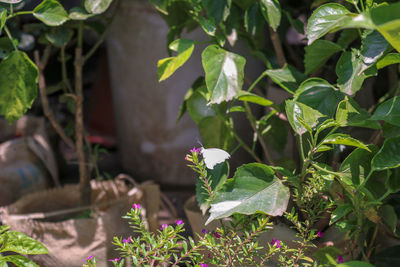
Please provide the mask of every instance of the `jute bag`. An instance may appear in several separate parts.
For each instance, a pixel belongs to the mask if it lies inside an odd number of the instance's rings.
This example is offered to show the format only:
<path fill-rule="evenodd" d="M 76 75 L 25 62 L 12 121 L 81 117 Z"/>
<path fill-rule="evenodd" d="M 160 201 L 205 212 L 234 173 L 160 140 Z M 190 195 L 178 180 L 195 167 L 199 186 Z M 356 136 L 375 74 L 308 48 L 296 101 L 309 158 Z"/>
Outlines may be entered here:
<path fill-rule="evenodd" d="M 27 195 L 11 205 L 0 209 L 0 220 L 14 230 L 22 232 L 41 242 L 48 248 L 50 253 L 46 255 L 35 255 L 30 258 L 43 267 L 67 267 L 82 266 L 83 260 L 90 255 L 95 255 L 99 267 L 107 266 L 107 260 L 117 257 L 118 253 L 114 251 L 112 240 L 113 236 L 125 237 L 132 236 L 133 232 L 126 219 L 121 218 L 131 207 L 133 203 L 141 203 L 144 208 L 144 215 L 148 220 L 150 231 L 158 227 L 157 217 L 159 206 L 159 186 L 150 182 L 129 188 L 122 180 L 117 179 L 113 181 L 92 181 L 91 206 L 83 207 L 78 207 L 79 199 L 79 185 L 70 185 Z M 77 219 L 77 215 L 91 210 L 91 218 L 81 218 Z"/>

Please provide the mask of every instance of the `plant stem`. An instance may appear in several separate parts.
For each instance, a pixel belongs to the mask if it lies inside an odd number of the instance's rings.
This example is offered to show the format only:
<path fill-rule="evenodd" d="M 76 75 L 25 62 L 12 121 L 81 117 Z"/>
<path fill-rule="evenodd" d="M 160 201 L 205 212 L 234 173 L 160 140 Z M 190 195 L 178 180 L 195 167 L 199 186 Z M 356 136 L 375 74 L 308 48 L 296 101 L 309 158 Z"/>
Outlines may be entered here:
<path fill-rule="evenodd" d="M 10 14 L 11 15 L 7 16 L 7 20 L 8 19 L 15 17 L 19 15 L 29 15 L 33 14 L 33 11 L 21 11 L 14 13 L 10 11 Z"/>
<path fill-rule="evenodd" d="M 263 72 L 250 86 L 247 91 L 250 92 L 254 89 L 259 82 L 267 75 Z"/>
<path fill-rule="evenodd" d="M 14 49 L 14 50 L 18 51 L 18 49 L 14 42 L 9 30 L 7 26 L 5 25 L 4 24 L 4 29 L 7 35 L 7 36 L 12 44 Z"/>
<path fill-rule="evenodd" d="M 270 27 L 269 29 L 270 35 L 271 40 L 276 54 L 279 65 L 282 67 L 287 63 L 283 50 L 282 45 L 280 41 L 278 33 Z"/>
<path fill-rule="evenodd" d="M 70 82 L 68 78 L 66 65 L 65 50 L 65 46 L 62 46 L 60 49 L 61 64 L 62 70 L 62 80 L 65 86 L 66 86 L 69 93 L 72 93 L 72 88 Z"/>

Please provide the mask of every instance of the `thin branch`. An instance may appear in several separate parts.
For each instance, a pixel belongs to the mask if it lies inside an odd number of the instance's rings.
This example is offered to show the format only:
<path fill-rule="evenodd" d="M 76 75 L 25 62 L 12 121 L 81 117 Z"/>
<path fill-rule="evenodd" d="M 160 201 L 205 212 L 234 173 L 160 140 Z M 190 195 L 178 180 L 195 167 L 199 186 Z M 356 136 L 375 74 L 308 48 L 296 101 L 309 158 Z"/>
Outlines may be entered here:
<path fill-rule="evenodd" d="M 38 68 L 39 74 L 39 80 L 38 85 L 40 93 L 40 97 L 44 114 L 50 122 L 52 126 L 62 139 L 71 149 L 75 150 L 75 146 L 73 141 L 66 135 L 63 129 L 60 124 L 56 120 L 54 114 L 50 107 L 47 96 L 45 78 L 43 74 L 43 71 L 47 63 L 48 57 L 49 52 L 45 52 L 51 49 L 46 49 L 42 58 L 40 60 L 39 51 L 34 51 L 35 62 Z"/>
<path fill-rule="evenodd" d="M 270 36 L 277 58 L 279 64 L 282 68 L 287 62 L 287 61 L 285 57 L 280 39 L 278 33 L 271 28 L 269 28 Z"/>

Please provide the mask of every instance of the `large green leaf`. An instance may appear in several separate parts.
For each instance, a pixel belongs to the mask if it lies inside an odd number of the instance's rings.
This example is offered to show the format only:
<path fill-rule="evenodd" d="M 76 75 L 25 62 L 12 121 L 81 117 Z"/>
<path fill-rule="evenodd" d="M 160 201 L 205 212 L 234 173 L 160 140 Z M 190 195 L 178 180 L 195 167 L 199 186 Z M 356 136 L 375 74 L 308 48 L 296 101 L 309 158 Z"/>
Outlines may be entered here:
<path fill-rule="evenodd" d="M 375 121 L 371 119 L 371 115 L 366 110 L 361 108 L 356 101 L 351 98 L 346 97 L 346 99 L 340 102 L 337 107 L 336 116 L 336 121 L 342 126 L 353 126 L 370 128 L 375 129 L 380 129 L 380 124 Z"/>
<path fill-rule="evenodd" d="M 68 20 L 69 18 L 68 14 L 63 7 L 58 1 L 54 0 L 44 0 L 42 3 L 35 7 L 33 11 L 33 15 L 47 25 L 52 26 L 58 26 L 62 24 Z"/>
<path fill-rule="evenodd" d="M 22 116 L 32 104 L 37 95 L 37 91 L 38 71 L 35 65 L 24 52 L 18 51 L 14 51 L 5 59 L 0 64 L 0 113 L 5 116 L 8 121 L 12 122 Z"/>
<path fill-rule="evenodd" d="M 7 256 L 0 256 L 0 264 L 3 262 L 9 262 L 14 264 L 15 266 L 20 267 L 40 267 L 37 264 L 25 257 L 20 255 L 11 255 Z"/>
<path fill-rule="evenodd" d="M 276 30 L 280 24 L 281 18 L 281 10 L 280 5 L 278 0 L 261 0 L 260 3 L 262 13 L 264 17 L 267 21 L 270 27 L 273 28 L 276 32 Z"/>
<path fill-rule="evenodd" d="M 266 70 L 263 74 L 268 76 L 272 79 L 271 80 L 278 84 L 281 87 L 287 91 L 292 94 L 296 91 L 299 86 L 306 78 L 306 76 L 295 68 L 290 65 L 285 65 L 282 69 L 278 69 Z"/>
<path fill-rule="evenodd" d="M 170 49 L 177 52 L 179 54 L 175 57 L 170 57 L 162 59 L 158 61 L 158 76 L 159 82 L 163 81 L 169 77 L 180 67 L 189 59 L 192 54 L 194 47 L 194 41 L 189 39 L 178 39 L 174 41 L 169 45 Z"/>
<path fill-rule="evenodd" d="M 376 120 L 382 120 L 386 122 L 400 127 L 400 96 L 396 96 L 396 97 L 390 99 L 386 101 L 379 105 L 377 109 L 375 111 L 371 119 Z"/>
<path fill-rule="evenodd" d="M 243 84 L 244 72 L 245 58 L 239 55 L 227 51 L 215 45 L 210 45 L 202 52 L 202 63 L 204 68 L 207 87 L 211 95 L 210 103 L 216 103 L 218 104 L 222 102 L 231 100 L 241 89 Z"/>
<path fill-rule="evenodd" d="M 229 152 L 234 144 L 234 138 L 231 133 L 230 130 L 222 119 L 216 116 L 212 117 L 206 117 L 201 120 L 198 125 L 199 132 L 203 143 L 204 147 L 209 147 L 220 148 L 225 150 Z"/>
<path fill-rule="evenodd" d="M 364 71 L 366 66 L 363 62 L 361 56 L 357 50 L 353 50 L 351 53 L 347 51 L 342 54 L 336 66 L 336 73 L 338 77 L 337 81 L 340 91 L 348 95 L 353 95 L 360 90 L 365 79 L 371 76 L 376 75 L 376 68 L 377 67 L 373 66 Z"/>
<path fill-rule="evenodd" d="M 11 231 L 6 231 L 2 237 L 3 239 L 3 243 L 0 252 L 6 252 L 4 251 L 15 252 L 21 254 L 29 255 L 36 254 L 45 254 L 49 253 L 47 248 L 39 242 L 24 234 L 19 232 Z"/>
<path fill-rule="evenodd" d="M 320 118 L 324 117 L 324 115 L 318 111 L 304 104 L 291 100 L 286 100 L 286 113 L 290 124 L 296 133 L 300 135 L 304 134 L 307 130 L 301 121 L 302 120 L 310 129 L 316 126 Z"/>
<path fill-rule="evenodd" d="M 383 5 L 376 8 L 371 9 L 370 13 L 371 15 L 371 19 L 375 25 L 377 30 L 381 33 L 390 44 L 400 53 L 400 38 L 399 34 L 400 30 L 400 2 L 395 4 L 387 5 Z"/>
<path fill-rule="evenodd" d="M 362 44 L 361 53 L 363 64 L 361 71 L 363 71 L 369 67 L 377 62 L 380 57 L 384 54 L 389 45 L 383 36 L 377 31 L 369 31 L 363 36 L 362 40 Z"/>
<path fill-rule="evenodd" d="M 339 45 L 327 40 L 317 40 L 310 45 L 305 47 L 305 56 L 304 60 L 305 68 L 305 74 L 307 75 L 314 72 L 319 69 L 328 61 L 330 57 L 338 52 L 344 49 Z"/>
<path fill-rule="evenodd" d="M 381 170 L 393 168 L 396 168 L 400 166 L 400 136 L 399 136 L 391 138 L 387 139 L 386 139 L 382 147 L 372 160 L 372 168 L 375 170 Z"/>
<path fill-rule="evenodd" d="M 323 144 L 337 144 L 351 146 L 358 147 L 364 149 L 368 151 L 371 151 L 365 144 L 358 140 L 353 138 L 350 136 L 346 134 L 335 133 L 328 136 L 324 139 Z"/>
<path fill-rule="evenodd" d="M 96 14 L 100 14 L 106 11 L 107 9 L 110 5 L 112 1 L 113 0 L 85 0 L 84 5 L 85 9 L 90 13 Z"/>
<path fill-rule="evenodd" d="M 217 24 L 221 22 L 221 21 L 225 21 L 229 15 L 230 11 L 230 8 L 232 0 L 221 0 L 217 1 L 213 0 L 203 0 L 202 2 L 205 8 L 208 17 L 212 16 Z"/>
<path fill-rule="evenodd" d="M 245 91 L 239 91 L 239 92 L 236 97 L 237 99 L 241 101 L 245 101 L 257 104 L 263 106 L 270 106 L 274 104 L 273 102 L 261 96 Z"/>
<path fill-rule="evenodd" d="M 294 100 L 302 103 L 317 110 L 326 116 L 331 117 L 335 114 L 336 108 L 338 104 L 345 96 L 340 92 L 333 86 L 325 80 L 320 78 L 310 78 L 305 81 L 301 84 L 297 90 L 294 95 Z"/>
<path fill-rule="evenodd" d="M 385 67 L 393 64 L 397 64 L 400 63 L 400 53 L 390 53 L 386 55 L 383 58 L 378 61 L 376 65 L 378 69 L 381 69 Z"/>
<path fill-rule="evenodd" d="M 227 180 L 225 187 L 216 195 L 216 198 L 211 206 L 210 215 L 206 223 L 207 224 L 213 220 L 228 217 L 235 213 L 250 215 L 260 212 L 265 213 L 271 216 L 281 216 L 286 210 L 290 194 L 288 188 L 282 184 L 280 180 L 274 175 L 274 170 L 266 165 L 258 163 L 252 163 L 243 165 L 237 169 L 233 178 Z"/>

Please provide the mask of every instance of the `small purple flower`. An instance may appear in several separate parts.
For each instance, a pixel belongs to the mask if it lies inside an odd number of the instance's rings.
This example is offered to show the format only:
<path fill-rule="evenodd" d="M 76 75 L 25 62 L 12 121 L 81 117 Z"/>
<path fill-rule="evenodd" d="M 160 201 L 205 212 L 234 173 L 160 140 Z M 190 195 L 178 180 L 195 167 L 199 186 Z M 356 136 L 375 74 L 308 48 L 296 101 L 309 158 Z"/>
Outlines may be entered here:
<path fill-rule="evenodd" d="M 85 259 L 82 261 L 91 261 L 89 260 L 93 259 L 94 255 L 91 255 L 89 256 Z"/>
<path fill-rule="evenodd" d="M 182 225 L 183 223 L 183 221 L 182 220 L 178 220 L 174 222 L 178 225 Z"/>
<path fill-rule="evenodd" d="M 141 208 L 141 205 L 139 204 L 133 204 L 132 207 L 132 209 L 136 209 L 134 210 L 139 209 Z"/>
<path fill-rule="evenodd" d="M 163 230 L 167 228 L 168 226 L 168 224 L 162 224 L 161 228 L 159 229 Z"/>
<path fill-rule="evenodd" d="M 202 229 L 202 233 L 205 234 L 209 232 L 205 229 Z"/>
<path fill-rule="evenodd" d="M 128 239 L 123 239 L 122 242 L 125 243 L 130 243 L 131 239 L 130 241 L 130 237 L 126 238 Z"/>
<path fill-rule="evenodd" d="M 214 232 L 214 236 L 217 238 L 220 238 L 221 237 L 219 233 L 218 232 Z"/>
<path fill-rule="evenodd" d="M 196 153 L 200 152 L 200 148 L 193 147 L 190 151 L 192 153 Z"/>
<path fill-rule="evenodd" d="M 277 248 L 281 248 L 280 240 L 279 240 L 275 238 L 274 237 L 270 243 L 272 246 L 276 246 Z"/>
<path fill-rule="evenodd" d="M 203 263 L 200 263 L 200 267 L 207 267 L 207 264 Z"/>
<path fill-rule="evenodd" d="M 321 237 L 325 234 L 323 232 L 319 230 L 317 234 L 318 237 Z"/>
<path fill-rule="evenodd" d="M 337 255 L 337 262 L 339 263 L 343 263 L 344 261 L 341 255 Z"/>
<path fill-rule="evenodd" d="M 121 260 L 121 258 L 116 258 L 114 259 L 110 259 L 107 261 L 113 262 L 117 262 Z"/>

